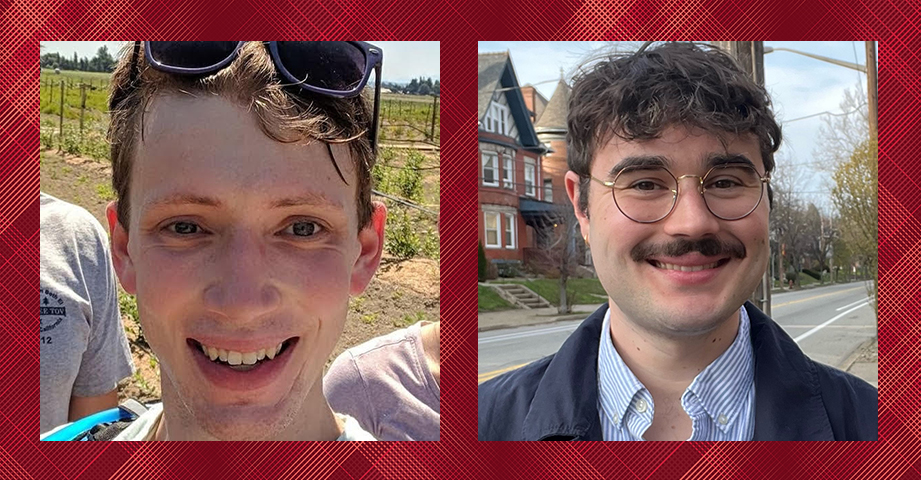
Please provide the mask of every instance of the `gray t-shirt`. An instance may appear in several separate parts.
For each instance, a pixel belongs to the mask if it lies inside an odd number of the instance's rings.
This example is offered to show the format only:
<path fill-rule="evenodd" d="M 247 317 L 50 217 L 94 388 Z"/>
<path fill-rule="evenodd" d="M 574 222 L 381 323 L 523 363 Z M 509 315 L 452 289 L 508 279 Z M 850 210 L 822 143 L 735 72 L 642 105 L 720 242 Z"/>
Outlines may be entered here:
<path fill-rule="evenodd" d="M 40 215 L 40 311 L 41 334 L 40 368 L 41 433 L 67 422 L 71 396 L 87 397 L 100 395 L 115 389 L 118 381 L 132 374 L 133 363 L 119 313 L 116 284 L 109 253 L 106 232 L 96 219 L 84 209 L 41 192 Z"/>
<path fill-rule="evenodd" d="M 387 441 L 404 440 L 438 441 L 440 437 L 440 389 L 426 363 L 421 334 L 422 321 L 411 326 L 374 339 L 345 351 L 335 359 L 324 378 L 324 392 L 330 406 L 335 411 L 354 417 L 362 426 L 378 439 Z"/>

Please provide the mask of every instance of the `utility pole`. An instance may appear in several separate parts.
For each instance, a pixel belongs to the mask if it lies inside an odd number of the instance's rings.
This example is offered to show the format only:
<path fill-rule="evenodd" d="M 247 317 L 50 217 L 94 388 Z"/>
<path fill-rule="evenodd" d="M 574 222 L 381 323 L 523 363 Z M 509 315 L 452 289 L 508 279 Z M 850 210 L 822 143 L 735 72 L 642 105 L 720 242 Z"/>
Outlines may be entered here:
<path fill-rule="evenodd" d="M 758 85 L 764 86 L 764 65 L 763 61 L 764 49 L 763 42 L 759 41 L 754 42 L 736 41 L 713 41 L 712 44 L 720 48 L 735 58 L 742 69 L 752 76 Z M 760 284 L 749 299 L 766 314 L 771 316 L 771 293 L 772 281 L 769 265 L 765 270 Z M 781 277 L 784 272 L 780 272 Z"/>
<path fill-rule="evenodd" d="M 877 69 L 876 42 L 867 40 L 866 45 L 867 66 L 868 88 L 869 122 L 870 134 L 870 140 L 875 142 L 878 137 L 878 102 Z"/>

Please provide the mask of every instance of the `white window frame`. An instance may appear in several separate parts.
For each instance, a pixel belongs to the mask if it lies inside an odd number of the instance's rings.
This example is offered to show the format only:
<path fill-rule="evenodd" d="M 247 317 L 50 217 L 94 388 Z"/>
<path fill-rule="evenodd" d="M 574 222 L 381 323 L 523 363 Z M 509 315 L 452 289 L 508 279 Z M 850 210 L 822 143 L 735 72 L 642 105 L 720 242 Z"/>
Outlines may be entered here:
<path fill-rule="evenodd" d="M 502 155 L 503 173 L 503 187 L 509 189 L 514 189 L 514 158 L 510 155 L 506 153 Z"/>
<path fill-rule="evenodd" d="M 501 214 L 497 212 L 484 211 L 484 248 L 495 249 L 501 248 L 501 239 L 500 235 L 501 231 Z M 494 244 L 489 243 L 489 237 L 488 233 L 490 232 L 489 223 L 489 219 L 491 216 L 495 223 L 495 230 L 496 243 Z"/>
<path fill-rule="evenodd" d="M 543 181 L 544 194 L 543 196 L 545 201 L 552 203 L 553 199 L 552 180 L 545 178 Z"/>
<path fill-rule="evenodd" d="M 510 112 L 508 107 L 497 102 L 493 101 L 490 106 L 485 117 L 486 130 L 490 132 L 508 136 L 510 124 L 509 118 Z"/>
<path fill-rule="evenodd" d="M 535 160 L 525 156 L 524 175 L 525 195 L 533 197 L 537 197 L 537 166 Z M 530 179 L 529 176 L 529 171 L 530 173 Z"/>
<path fill-rule="evenodd" d="M 499 176 L 498 161 L 499 157 L 496 152 L 483 151 L 482 154 L 482 169 L 481 167 L 483 186 L 499 187 Z M 486 172 L 488 159 L 491 160 L 493 165 L 491 169 L 492 173 L 493 182 L 487 182 Z"/>
<path fill-rule="evenodd" d="M 513 249 L 517 248 L 517 218 L 515 214 L 505 213 L 503 215 L 505 222 L 503 233 L 503 240 L 505 243 L 505 249 Z M 506 236 L 507 234 L 510 238 L 510 242 Z"/>

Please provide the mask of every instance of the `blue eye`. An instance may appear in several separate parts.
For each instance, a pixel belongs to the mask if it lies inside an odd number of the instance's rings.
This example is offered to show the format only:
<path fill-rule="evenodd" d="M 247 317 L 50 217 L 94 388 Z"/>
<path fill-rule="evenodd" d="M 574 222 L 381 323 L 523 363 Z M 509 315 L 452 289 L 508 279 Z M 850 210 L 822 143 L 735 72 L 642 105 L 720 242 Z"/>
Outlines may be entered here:
<path fill-rule="evenodd" d="M 315 235 L 321 231 L 322 227 L 315 222 L 307 221 L 300 221 L 290 224 L 285 230 L 285 232 L 300 237 L 309 237 Z"/>

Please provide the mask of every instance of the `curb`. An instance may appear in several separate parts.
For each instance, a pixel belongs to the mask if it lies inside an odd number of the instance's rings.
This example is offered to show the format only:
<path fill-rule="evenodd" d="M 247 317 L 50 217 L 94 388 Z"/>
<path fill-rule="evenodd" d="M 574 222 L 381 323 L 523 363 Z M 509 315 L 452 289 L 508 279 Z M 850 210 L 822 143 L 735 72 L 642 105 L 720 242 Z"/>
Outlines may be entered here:
<path fill-rule="evenodd" d="M 592 312 L 587 313 L 583 312 L 564 316 L 541 319 L 534 319 L 537 321 L 529 321 L 504 324 L 500 324 L 478 327 L 478 332 L 485 332 L 495 330 L 520 327 L 540 325 L 572 320 L 583 319 Z"/>
<path fill-rule="evenodd" d="M 847 372 L 856 361 L 859 357 L 873 342 L 877 340 L 877 337 L 873 337 L 859 344 L 845 359 L 845 360 L 838 365 L 838 368 L 843 371 Z"/>

